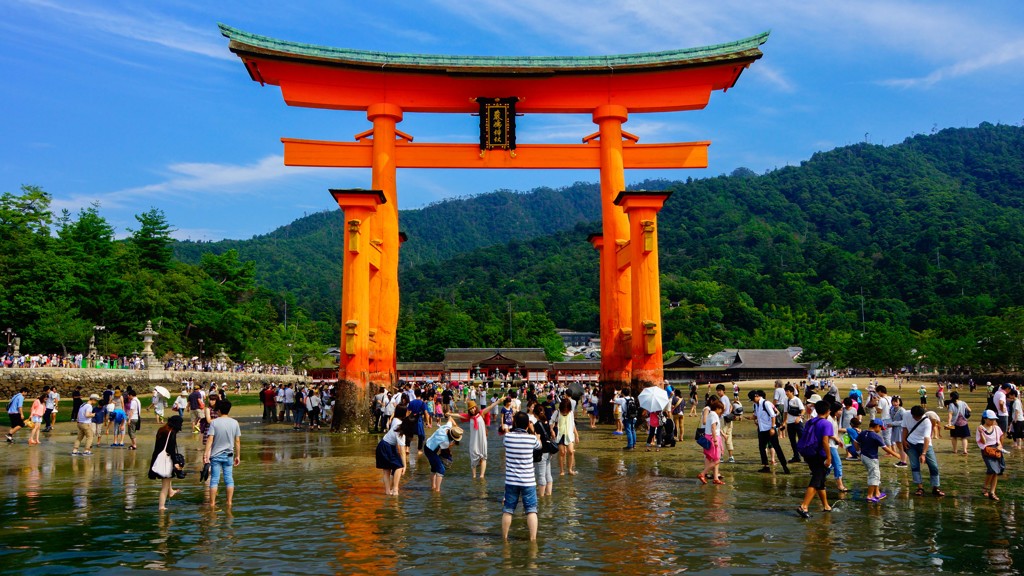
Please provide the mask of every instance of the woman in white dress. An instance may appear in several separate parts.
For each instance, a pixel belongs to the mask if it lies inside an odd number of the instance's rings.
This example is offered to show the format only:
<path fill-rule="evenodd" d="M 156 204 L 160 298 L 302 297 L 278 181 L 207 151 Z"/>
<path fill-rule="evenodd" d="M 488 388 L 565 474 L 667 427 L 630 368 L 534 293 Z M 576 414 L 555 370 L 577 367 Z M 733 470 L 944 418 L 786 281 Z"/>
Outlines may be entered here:
<path fill-rule="evenodd" d="M 471 461 L 472 478 L 477 479 L 479 470 L 479 478 L 483 478 L 486 470 L 487 456 L 487 427 L 490 423 L 491 411 L 502 400 L 498 397 L 492 404 L 481 410 L 475 400 L 468 401 L 468 412 L 458 415 L 461 422 L 470 422 L 468 427 L 470 435 L 468 450 Z"/>

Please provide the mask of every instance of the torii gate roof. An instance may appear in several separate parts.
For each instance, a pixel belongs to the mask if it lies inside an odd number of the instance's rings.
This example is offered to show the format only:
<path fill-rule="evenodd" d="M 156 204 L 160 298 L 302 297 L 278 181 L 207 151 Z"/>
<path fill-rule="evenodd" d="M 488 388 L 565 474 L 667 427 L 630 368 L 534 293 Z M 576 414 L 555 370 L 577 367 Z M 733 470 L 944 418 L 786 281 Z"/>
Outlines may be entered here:
<path fill-rule="evenodd" d="M 706 106 L 711 90 L 726 90 L 734 85 L 743 69 L 763 55 L 759 47 L 768 39 L 768 32 L 730 43 L 668 51 L 620 55 L 563 57 L 540 56 L 504 57 L 403 54 L 328 47 L 281 40 L 249 33 L 220 23 L 221 33 L 230 40 L 229 48 L 242 59 L 253 81 L 280 86 L 288 105 L 364 111 L 370 105 L 388 102 L 410 112 L 474 112 L 478 105 L 471 99 L 481 96 L 518 96 L 517 112 L 589 113 L 602 104 L 620 104 L 632 112 L 649 112 L 700 109 Z"/>

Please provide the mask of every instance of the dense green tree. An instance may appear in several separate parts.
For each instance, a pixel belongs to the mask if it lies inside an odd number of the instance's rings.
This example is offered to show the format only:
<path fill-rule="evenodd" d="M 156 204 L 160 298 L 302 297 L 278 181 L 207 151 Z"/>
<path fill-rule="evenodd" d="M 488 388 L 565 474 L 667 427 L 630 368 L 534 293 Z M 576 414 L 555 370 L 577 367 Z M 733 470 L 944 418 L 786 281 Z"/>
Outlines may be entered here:
<path fill-rule="evenodd" d="M 137 230 L 129 230 L 133 233 L 130 238 L 131 243 L 137 251 L 140 265 L 144 268 L 160 271 L 165 271 L 171 266 L 173 255 L 172 239 L 171 235 L 173 231 L 162 210 L 155 208 L 150 210 L 134 217 L 141 224 Z"/>

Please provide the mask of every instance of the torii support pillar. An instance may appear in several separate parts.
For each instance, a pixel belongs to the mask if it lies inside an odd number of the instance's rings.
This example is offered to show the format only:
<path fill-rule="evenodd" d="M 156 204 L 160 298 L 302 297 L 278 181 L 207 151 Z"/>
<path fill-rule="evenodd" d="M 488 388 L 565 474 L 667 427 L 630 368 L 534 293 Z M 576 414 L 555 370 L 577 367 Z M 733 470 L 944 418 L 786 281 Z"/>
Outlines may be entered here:
<path fill-rule="evenodd" d="M 628 120 L 627 110 L 624 106 L 607 104 L 597 107 L 593 113 L 593 121 L 599 125 L 600 149 L 600 177 L 603 239 L 600 251 L 600 287 L 601 381 L 604 400 L 610 398 L 609 393 L 629 382 L 632 357 L 630 346 L 631 320 L 630 297 L 631 282 L 629 268 L 617 267 L 617 252 L 619 247 L 626 244 L 629 238 L 629 223 L 623 210 L 614 203 L 616 195 L 625 188 L 622 124 Z"/>
<path fill-rule="evenodd" d="M 336 406 L 332 420 L 332 429 L 338 429 L 343 421 L 353 432 L 369 422 L 368 405 L 372 395 L 370 390 L 371 312 L 380 308 L 379 294 L 370 290 L 371 283 L 378 273 L 381 263 L 381 241 L 373 235 L 373 221 L 379 206 L 387 202 L 383 192 L 376 190 L 329 190 L 344 213 L 345 220 L 342 295 L 340 357 L 338 383 L 336 387 Z"/>
<path fill-rule="evenodd" d="M 631 384 L 635 390 L 654 385 L 664 387 L 662 328 L 660 305 L 660 287 L 656 220 L 657 214 L 672 193 L 666 192 L 637 191 L 633 192 L 622 192 L 615 198 L 615 205 L 622 207 L 628 217 L 630 230 L 630 243 L 621 249 L 622 260 L 628 259 L 631 276 L 632 345 Z"/>

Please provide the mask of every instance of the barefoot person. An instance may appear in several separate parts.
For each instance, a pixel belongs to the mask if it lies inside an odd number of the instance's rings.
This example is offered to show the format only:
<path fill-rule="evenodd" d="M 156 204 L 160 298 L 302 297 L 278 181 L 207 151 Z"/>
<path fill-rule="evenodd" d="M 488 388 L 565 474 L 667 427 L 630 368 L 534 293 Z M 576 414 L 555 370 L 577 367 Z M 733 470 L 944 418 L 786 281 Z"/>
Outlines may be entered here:
<path fill-rule="evenodd" d="M 565 396 L 560 403 L 556 422 L 557 432 L 555 443 L 559 448 L 560 476 L 565 474 L 576 475 L 575 462 L 575 449 L 580 440 L 577 431 L 571 402 L 569 398 Z"/>
<path fill-rule="evenodd" d="M 204 454 L 204 463 L 210 463 L 210 507 L 215 509 L 219 482 L 223 474 L 226 489 L 227 507 L 231 509 L 234 491 L 233 467 L 240 465 L 241 432 L 238 422 L 229 416 L 232 406 L 230 401 L 224 399 L 217 402 L 217 409 L 221 415 L 209 422 L 208 435 L 209 439 L 206 443 Z"/>
<path fill-rule="evenodd" d="M 451 461 L 450 447 L 453 443 L 458 446 L 463 434 L 462 429 L 458 427 L 449 415 L 446 423 L 439 425 L 437 429 L 425 442 L 424 453 L 430 465 L 432 476 L 432 491 L 440 492 L 446 469 L 443 460 Z"/>
<path fill-rule="evenodd" d="M 982 423 L 978 426 L 975 439 L 982 453 L 982 457 L 986 468 L 986 474 L 984 484 L 983 496 L 997 502 L 1001 499 L 996 495 L 996 486 L 998 482 L 998 478 L 1005 470 L 1005 461 L 1003 455 L 1002 430 L 998 425 L 998 416 L 996 412 L 991 410 L 985 410 L 982 416 Z"/>
<path fill-rule="evenodd" d="M 960 447 L 962 444 L 962 452 L 965 456 L 968 452 L 968 440 L 970 433 L 967 417 L 970 415 L 970 410 L 967 404 L 960 400 L 959 393 L 953 390 L 950 395 L 950 401 L 948 408 L 947 426 L 951 427 L 950 436 L 954 455 L 960 453 Z"/>
<path fill-rule="evenodd" d="M 502 522 L 502 538 L 507 541 L 513 515 L 521 498 L 526 516 L 530 542 L 535 541 L 538 529 L 536 480 L 533 462 L 534 450 L 542 447 L 539 435 L 532 433 L 528 415 L 522 412 L 516 412 L 513 417 L 513 429 L 504 438 L 506 472 Z"/>
<path fill-rule="evenodd" d="M 149 479 L 160 479 L 162 483 L 159 499 L 159 511 L 166 511 L 166 500 L 176 495 L 179 491 L 172 488 L 173 473 L 165 477 L 156 474 L 152 469 L 160 452 L 165 452 L 173 459 L 177 453 L 176 438 L 183 425 L 183 419 L 179 416 L 172 416 L 168 420 L 166 425 L 157 430 L 154 449 L 148 474 Z M 91 396 L 89 404 L 93 404 L 95 400 Z M 96 395 L 92 395 L 96 399 L 100 398 Z M 85 405 L 81 410 L 86 410 Z"/>
<path fill-rule="evenodd" d="M 472 478 L 483 478 L 486 470 L 487 458 L 487 428 L 490 424 L 491 410 L 498 405 L 501 399 L 495 399 L 493 403 L 481 410 L 476 401 L 469 399 L 467 413 L 459 414 L 459 419 L 463 422 L 470 422 L 468 428 L 470 433 L 469 450 Z"/>
<path fill-rule="evenodd" d="M 403 469 L 405 464 L 401 454 L 399 444 L 404 437 L 403 426 L 403 420 L 406 416 L 406 406 L 398 406 L 394 408 L 393 416 L 388 424 L 388 431 L 379 442 L 376 448 L 376 467 L 382 471 L 382 480 L 386 495 L 397 495 L 399 477 L 396 477 L 396 471 Z"/>

